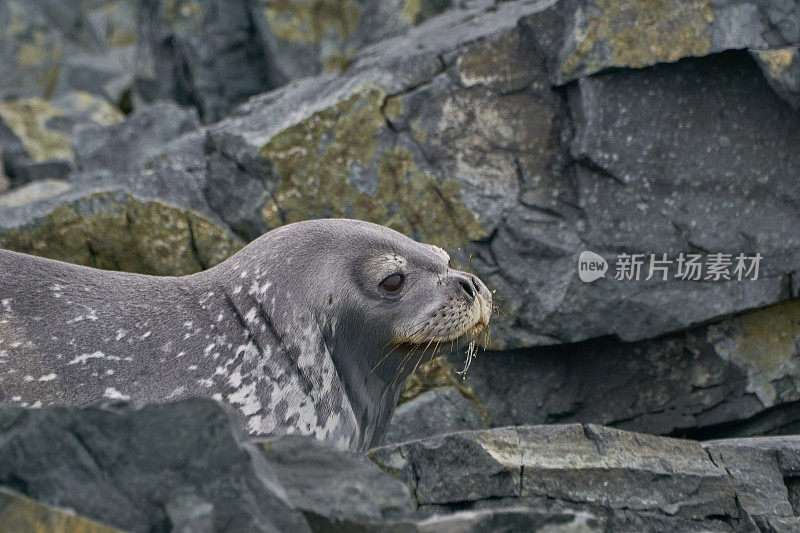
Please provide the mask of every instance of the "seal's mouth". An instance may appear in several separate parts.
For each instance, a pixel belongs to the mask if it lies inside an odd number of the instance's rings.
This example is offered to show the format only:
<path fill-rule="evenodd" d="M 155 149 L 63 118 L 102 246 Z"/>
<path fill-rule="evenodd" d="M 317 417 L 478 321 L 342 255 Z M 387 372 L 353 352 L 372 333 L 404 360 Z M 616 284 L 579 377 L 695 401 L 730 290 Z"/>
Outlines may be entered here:
<path fill-rule="evenodd" d="M 483 297 L 479 296 L 476 300 L 476 305 L 463 313 L 449 317 L 446 321 L 441 319 L 438 314 L 434 314 L 431 320 L 419 331 L 412 335 L 402 335 L 395 339 L 392 344 L 396 350 L 405 352 L 432 349 L 436 349 L 443 345 L 459 347 L 470 342 L 475 342 L 478 338 L 488 327 L 491 311 L 491 303 L 485 302 Z M 472 325 L 462 325 L 465 321 Z"/>

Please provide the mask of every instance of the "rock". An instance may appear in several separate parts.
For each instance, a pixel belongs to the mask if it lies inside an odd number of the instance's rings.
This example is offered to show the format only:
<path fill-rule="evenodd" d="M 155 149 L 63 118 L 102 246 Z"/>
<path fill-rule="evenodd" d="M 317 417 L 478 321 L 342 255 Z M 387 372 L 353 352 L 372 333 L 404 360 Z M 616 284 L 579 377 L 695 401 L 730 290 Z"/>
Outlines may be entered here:
<path fill-rule="evenodd" d="M 330 1 L 293 0 L 277 3 L 266 0 L 256 0 L 252 6 L 252 16 L 260 37 L 263 41 L 273 69 L 272 75 L 276 85 L 281 85 L 287 81 L 314 75 L 324 71 L 346 70 L 357 50 L 368 44 L 402 33 L 412 26 L 447 9 L 454 3 L 450 0 L 423 0 L 414 2 L 362 0 Z"/>
<path fill-rule="evenodd" d="M 188 152 L 207 162 L 197 165 L 210 207 L 245 240 L 286 223 L 316 217 L 347 216 L 384 224 L 421 240 L 446 247 L 457 267 L 473 270 L 495 290 L 503 311 L 494 321 L 490 346 L 497 349 L 573 342 L 613 334 L 627 341 L 646 339 L 791 297 L 785 281 L 800 265 L 796 234 L 791 231 L 796 214 L 783 199 L 798 196 L 793 181 L 800 159 L 793 147 L 800 139 L 792 125 L 800 116 L 777 99 L 745 51 L 631 71 L 616 71 L 581 79 L 559 94 L 548 85 L 551 59 L 544 50 L 558 40 L 545 29 L 559 15 L 553 3 L 505 2 L 492 9 L 452 10 L 409 29 L 407 33 L 361 49 L 346 74 L 307 78 L 250 100 L 189 146 L 185 140 L 167 147 L 160 168 L 183 169 L 183 163 L 169 163 Z M 575 267 L 581 251 L 593 250 L 612 263 L 619 253 L 690 253 L 699 251 L 762 254 L 758 281 L 617 280 L 611 275 L 590 284 L 579 282 Z M 763 142 L 751 142 L 756 131 Z"/>
<path fill-rule="evenodd" d="M 740 505 L 753 527 L 761 530 L 784 531 L 793 531 L 797 529 L 798 501 L 798 488 L 797 477 L 800 472 L 800 441 L 795 437 L 768 437 L 764 438 L 736 439 L 711 441 L 703 443 L 711 458 L 730 473 L 734 480 Z"/>
<path fill-rule="evenodd" d="M 577 226 L 585 247 L 611 259 L 622 250 L 648 254 L 651 250 L 670 251 L 673 262 L 677 252 L 761 253 L 763 260 L 758 281 L 707 281 L 689 286 L 680 280 L 627 282 L 608 278 L 576 288 L 582 295 L 577 299 L 589 314 L 600 313 L 614 322 L 611 329 L 594 330 L 595 335 L 612 332 L 627 340 L 637 340 L 702 322 L 701 317 L 721 316 L 789 298 L 784 277 L 796 271 L 800 258 L 792 251 L 800 235 L 787 229 L 786 220 L 797 216 L 783 201 L 784 190 L 791 196 L 798 191 L 792 184 L 800 165 L 792 147 L 797 140 L 786 137 L 799 133 L 786 122 L 795 112 L 775 97 L 746 53 L 731 53 L 720 56 L 582 79 L 572 86 L 570 99 L 576 133 L 570 147 L 576 161 L 577 204 L 584 218 Z M 608 291 L 627 296 L 625 302 L 611 308 L 604 305 Z M 580 338 L 553 331 L 555 338 L 574 341 Z M 562 329 L 568 322 L 562 314 L 559 318 Z M 762 141 L 752 142 L 756 131 Z M 561 303 L 572 298 L 568 291 Z"/>
<path fill-rule="evenodd" d="M 29 181 L 39 179 L 63 179 L 75 166 L 75 157 L 70 140 L 80 128 L 90 125 L 108 125 L 123 121 L 123 114 L 103 100 L 84 92 L 71 92 L 51 101 L 33 97 L 0 102 L 0 149 L 2 149 L 3 163 L 13 186 L 17 186 Z"/>
<path fill-rule="evenodd" d="M 0 483 L 48 505 L 68 506 L 85 516 L 130 531 L 147 531 L 168 526 L 170 520 L 179 517 L 178 525 L 187 524 L 187 515 L 177 510 L 189 501 L 202 501 L 211 504 L 214 530 L 237 531 L 309 531 L 305 519 L 286 504 L 280 486 L 263 457 L 254 446 L 245 441 L 232 413 L 210 400 L 193 399 L 166 405 L 149 406 L 136 410 L 124 404 L 109 404 L 81 409 L 61 407 L 27 409 L 4 404 L 0 405 Z"/>
<path fill-rule="evenodd" d="M 2 160 L 3 162 L 2 155 L 2 150 L 0 150 L 0 194 L 6 192 L 10 187 L 10 182 L 5 174 L 3 167 Z"/>
<path fill-rule="evenodd" d="M 71 189 L 72 185 L 66 180 L 44 179 L 23 185 L 7 192 L 0 197 L 0 208 L 7 208 L 20 207 L 41 200 L 43 200 L 57 196 Z"/>
<path fill-rule="evenodd" d="M 458 389 L 451 387 L 443 387 L 428 391 L 405 403 L 399 405 L 394 414 L 384 439 L 384 444 L 392 444 L 420 438 L 462 430 L 479 429 L 485 428 L 486 424 L 476 406 L 461 394 Z"/>
<path fill-rule="evenodd" d="M 779 96 L 796 110 L 800 108 L 800 47 L 796 46 L 767 50 L 753 50 L 749 51 L 761 68 L 767 81 Z"/>
<path fill-rule="evenodd" d="M 0 34 L 0 60 L 4 66 L 4 74 L 0 82 L 0 100 L 33 97 L 48 99 L 74 90 L 87 91 L 106 98 L 118 105 L 132 84 L 132 66 L 137 36 L 136 0 L 83 0 L 71 1 L 7 0 L 0 5 L 0 19 L 3 28 Z"/>
<path fill-rule="evenodd" d="M 800 301 L 790 301 L 680 333 L 635 343 L 624 343 L 608 338 L 549 348 L 481 353 L 472 363 L 465 382 L 485 411 L 492 426 L 565 422 L 592 422 L 629 430 L 666 435 L 699 437 L 797 433 L 796 421 L 800 406 L 800 380 L 795 363 L 800 355 L 796 339 L 800 338 Z M 454 358 L 453 365 L 463 364 Z"/>
<path fill-rule="evenodd" d="M 591 509 L 604 521 L 606 530 L 744 531 L 753 526 L 753 522 L 772 525 L 776 530 L 789 530 L 791 511 L 786 488 L 776 461 L 770 466 L 763 456 L 750 455 L 746 452 L 721 452 L 709 444 L 637 434 L 598 426 L 574 425 L 530 426 L 462 432 L 373 449 L 369 455 L 377 464 L 412 488 L 421 508 L 450 509 L 493 508 L 518 504 L 551 511 Z M 779 445 L 781 449 L 798 447 L 794 437 Z"/>
<path fill-rule="evenodd" d="M 263 447 L 267 458 L 281 484 L 285 489 L 287 501 L 292 508 L 302 511 L 314 530 L 330 530 L 345 523 L 352 524 L 382 523 L 407 517 L 415 511 L 407 487 L 386 474 L 360 453 L 340 451 L 306 437 L 289 435 L 284 437 L 265 441 Z"/>
<path fill-rule="evenodd" d="M 122 187 L 140 198 L 157 198 L 220 221 L 247 241 L 284 223 L 316 217 L 350 216 L 388 225 L 415 238 L 446 247 L 456 267 L 473 270 L 495 290 L 503 312 L 494 319 L 490 347 L 500 349 L 575 342 L 613 334 L 628 342 L 655 337 L 791 298 L 800 261 L 794 179 L 799 167 L 797 113 L 777 98 L 745 50 L 677 61 L 661 53 L 695 54 L 692 50 L 668 47 L 681 28 L 700 28 L 696 13 L 683 7 L 655 19 L 652 34 L 631 43 L 637 49 L 655 43 L 635 65 L 652 67 L 586 72 L 563 88 L 552 88 L 565 35 L 559 28 L 581 21 L 580 13 L 598 16 L 596 29 L 624 35 L 631 14 L 649 7 L 625 8 L 609 1 L 596 4 L 516 1 L 442 12 L 398 35 L 364 47 L 352 56 L 347 71 L 296 80 L 277 90 L 250 98 L 217 124 L 185 132 L 184 126 L 161 130 L 163 138 L 186 132 L 158 151 L 138 136 L 136 153 L 123 161 L 94 143 L 96 128 L 81 134 L 76 150 L 86 154 L 87 171 L 68 175 L 71 182 L 103 189 Z M 252 5 L 235 1 L 218 17 L 215 2 L 153 2 L 142 25 L 142 88 L 154 79 L 150 97 L 166 96 L 199 109 L 204 122 L 220 116 L 259 87 L 262 62 Z M 755 281 L 615 280 L 611 273 L 591 284 L 580 282 L 575 273 L 578 256 L 589 249 L 611 262 L 621 253 L 702 253 L 762 254 L 760 277 Z M 717 2 L 711 8 L 712 42 L 776 54 L 793 45 L 793 3 Z M 66 153 L 52 159 L 25 163 L 19 177 L 9 173 L 14 186 L 31 177 L 62 177 L 73 166 L 69 133 L 42 142 Z M 132 139 L 133 124 L 112 126 L 104 146 Z M 284 25 L 295 8 L 306 14 L 307 3 L 295 2 L 272 18 Z M 337 32 L 348 4 L 326 12 L 336 21 L 322 33 Z M 15 135 L 3 155 L 26 151 Z M 589 58 L 606 50 L 587 35 Z M 205 39 L 202 26 L 213 22 L 215 39 Z M 219 89 L 224 80 L 236 80 L 237 88 Z"/>
<path fill-rule="evenodd" d="M 241 102 L 250 96 L 273 88 L 269 78 L 269 66 L 257 38 L 245 1 L 193 0 L 168 1 L 164 0 L 142 0 L 139 46 L 136 53 L 135 84 L 136 97 L 144 102 L 169 98 L 184 106 L 195 106 L 203 122 L 213 122 L 225 116 L 234 104 Z"/>
<path fill-rule="evenodd" d="M 75 155 L 77 166 L 80 171 L 107 171 L 113 173 L 126 173 L 140 170 L 145 162 L 162 151 L 165 143 L 197 127 L 199 123 L 197 112 L 192 108 L 185 108 L 167 100 L 137 107 L 135 111 L 123 122 L 107 126 L 97 125 L 82 128 L 72 139 L 72 145 Z"/>
<path fill-rule="evenodd" d="M 633 3 L 616 0 L 571 0 L 565 9 L 564 41 L 560 53 L 560 63 L 555 76 L 560 84 L 615 67 L 639 68 L 665 62 L 673 62 L 683 58 L 703 56 L 731 49 L 753 48 L 758 49 L 776 48 L 800 42 L 800 6 L 790 0 L 741 2 L 734 0 L 685 2 L 678 0 L 655 3 Z"/>
<path fill-rule="evenodd" d="M 44 504 L 33 500 L 13 491 L 0 487 L 0 522 L 4 531 L 47 531 L 69 533 L 121 533 L 121 530 L 105 525 L 75 514 L 69 510 Z"/>
<path fill-rule="evenodd" d="M 434 515 L 429 518 L 417 521 L 393 522 L 380 524 L 375 531 L 427 533 L 467 532 L 471 533 L 501 531 L 538 531 L 550 533 L 591 533 L 603 531 L 599 520 L 588 513 L 570 512 L 537 512 L 522 508 L 510 507 L 512 508 L 486 509 Z"/>
<path fill-rule="evenodd" d="M 243 244 L 225 228 L 202 214 L 154 199 L 143 199 L 122 188 L 107 189 L 86 187 L 56 181 L 30 184 L 0 197 L 0 246 L 12 250 L 99 268 L 145 273 L 155 275 L 181 275 L 193 273 L 219 263 L 240 249 Z"/>

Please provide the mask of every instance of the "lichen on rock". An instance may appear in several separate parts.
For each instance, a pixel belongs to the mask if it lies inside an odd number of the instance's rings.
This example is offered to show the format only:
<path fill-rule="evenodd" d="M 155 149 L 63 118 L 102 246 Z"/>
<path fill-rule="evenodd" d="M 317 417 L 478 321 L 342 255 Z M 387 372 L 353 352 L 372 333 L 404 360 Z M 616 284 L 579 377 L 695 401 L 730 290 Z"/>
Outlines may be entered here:
<path fill-rule="evenodd" d="M 141 201 L 128 194 L 116 196 L 109 192 L 100 192 L 81 197 L 72 202 L 60 204 L 47 214 L 16 228 L 0 229 L 0 246 L 11 250 L 98 268 L 118 270 L 156 275 L 181 275 L 193 273 L 221 262 L 240 248 L 241 244 L 236 238 L 201 215 L 175 207 L 159 201 Z"/>
<path fill-rule="evenodd" d="M 711 23 L 714 19 L 710 0 L 677 1 L 673 0 L 651 0 L 632 2 L 617 0 L 596 0 L 579 7 L 575 13 L 559 75 L 561 81 L 567 81 L 585 76 L 609 67 L 623 67 L 638 68 L 660 62 L 673 62 L 685 57 L 704 56 L 710 52 L 712 43 Z"/>
<path fill-rule="evenodd" d="M 457 245 L 469 240 L 482 238 L 485 234 L 475 214 L 460 202 L 460 186 L 452 180 L 440 180 L 420 170 L 412 153 L 407 147 L 384 143 L 378 135 L 386 129 L 385 116 L 392 117 L 399 113 L 399 100 L 390 99 L 384 107 L 385 93 L 375 87 L 362 87 L 345 99 L 308 117 L 278 133 L 258 150 L 261 155 L 271 161 L 280 180 L 277 190 L 262 211 L 262 217 L 269 228 L 310 218 L 327 217 L 351 217 L 382 224 L 425 241 L 445 246 Z"/>
<path fill-rule="evenodd" d="M 800 301 L 792 300 L 726 320 L 708 327 L 707 337 L 720 357 L 738 366 L 747 378 L 747 390 L 756 395 L 764 407 L 771 407 L 779 403 L 800 400 Z M 794 386 L 786 387 L 785 379 L 793 382 Z"/>

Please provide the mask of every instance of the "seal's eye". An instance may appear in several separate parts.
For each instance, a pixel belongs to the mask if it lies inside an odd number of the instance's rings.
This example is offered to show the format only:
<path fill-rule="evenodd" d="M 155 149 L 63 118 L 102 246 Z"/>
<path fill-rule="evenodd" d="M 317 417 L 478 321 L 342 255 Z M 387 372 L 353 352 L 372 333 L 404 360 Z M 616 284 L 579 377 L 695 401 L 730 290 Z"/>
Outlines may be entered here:
<path fill-rule="evenodd" d="M 389 292 L 395 292 L 400 289 L 404 280 L 403 276 L 400 274 L 394 274 L 389 276 L 382 281 L 380 285 L 383 289 Z"/>

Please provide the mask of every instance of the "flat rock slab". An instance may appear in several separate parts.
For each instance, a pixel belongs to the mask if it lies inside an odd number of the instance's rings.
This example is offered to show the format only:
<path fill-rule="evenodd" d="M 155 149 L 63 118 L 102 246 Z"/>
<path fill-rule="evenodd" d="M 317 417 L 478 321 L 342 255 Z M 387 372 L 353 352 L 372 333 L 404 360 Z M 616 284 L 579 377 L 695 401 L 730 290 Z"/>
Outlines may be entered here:
<path fill-rule="evenodd" d="M 512 501 L 537 509 L 590 511 L 603 518 L 611 529 L 654 529 L 732 531 L 745 530 L 754 524 L 768 524 L 779 531 L 795 520 L 778 462 L 751 450 L 743 451 L 717 445 L 633 433 L 592 425 L 525 426 L 461 432 L 378 448 L 371 451 L 370 456 L 377 464 L 412 488 L 421 509 L 472 509 L 511 505 Z M 797 447 L 796 438 L 775 445 L 780 449 Z"/>

